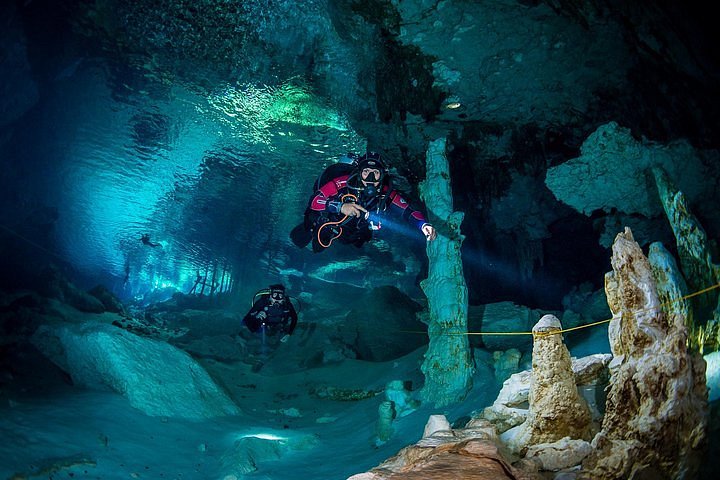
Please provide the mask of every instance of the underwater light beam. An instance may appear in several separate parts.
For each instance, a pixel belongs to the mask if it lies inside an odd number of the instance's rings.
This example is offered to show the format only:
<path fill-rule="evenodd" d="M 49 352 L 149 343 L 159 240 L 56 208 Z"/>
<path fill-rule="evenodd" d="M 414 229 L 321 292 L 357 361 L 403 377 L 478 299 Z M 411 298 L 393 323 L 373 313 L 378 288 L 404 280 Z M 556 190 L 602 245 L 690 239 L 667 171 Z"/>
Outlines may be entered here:
<path fill-rule="evenodd" d="M 400 222 L 387 216 L 381 216 L 372 211 L 368 213 L 367 221 L 377 227 L 371 229 L 378 231 L 389 231 L 395 233 L 397 233 L 409 238 L 418 238 L 418 231 L 412 228 L 404 222 Z"/>

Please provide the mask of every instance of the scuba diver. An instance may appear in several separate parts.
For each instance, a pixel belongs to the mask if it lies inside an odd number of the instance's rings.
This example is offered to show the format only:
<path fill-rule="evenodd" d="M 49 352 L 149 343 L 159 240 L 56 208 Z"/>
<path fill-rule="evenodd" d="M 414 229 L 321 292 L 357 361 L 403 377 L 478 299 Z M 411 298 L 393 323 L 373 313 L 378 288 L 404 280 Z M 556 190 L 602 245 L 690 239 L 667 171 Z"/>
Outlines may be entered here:
<path fill-rule="evenodd" d="M 147 245 L 151 247 L 155 247 L 162 246 L 161 243 L 151 242 L 149 234 L 145 233 L 146 234 L 142 234 L 141 241 L 144 245 Z"/>
<path fill-rule="evenodd" d="M 251 332 L 255 333 L 262 332 L 264 340 L 267 336 L 274 337 L 279 334 L 283 334 L 279 341 L 285 343 L 293 332 L 297 324 L 297 313 L 292 303 L 286 295 L 285 288 L 282 284 L 269 285 L 268 290 L 262 290 L 255 295 L 255 299 L 260 294 L 261 298 L 254 302 L 250 310 L 243 319 L 243 322 Z"/>
<path fill-rule="evenodd" d="M 433 226 L 427 222 L 422 212 L 413 208 L 392 185 L 392 180 L 387 167 L 377 152 L 369 152 L 361 157 L 347 154 L 352 163 L 337 163 L 328 168 L 320 177 L 315 185 L 315 193 L 311 199 L 305 213 L 304 222 L 293 229 L 290 235 L 294 243 L 302 249 L 311 241 L 313 252 L 320 252 L 329 247 L 334 240 L 359 247 L 373 238 L 373 232 L 382 228 L 382 220 L 387 214 L 402 219 L 422 232 L 428 241 L 436 239 L 436 232 Z"/>

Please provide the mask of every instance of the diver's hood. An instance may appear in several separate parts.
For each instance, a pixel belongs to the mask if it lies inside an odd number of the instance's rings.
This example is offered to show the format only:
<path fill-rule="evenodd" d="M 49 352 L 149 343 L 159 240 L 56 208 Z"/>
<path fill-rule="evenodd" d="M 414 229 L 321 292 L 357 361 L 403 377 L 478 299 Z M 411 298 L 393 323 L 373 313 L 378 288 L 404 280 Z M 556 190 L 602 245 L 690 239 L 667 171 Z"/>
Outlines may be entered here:
<path fill-rule="evenodd" d="M 385 169 L 385 165 L 380 161 L 375 159 L 369 158 L 361 158 L 357 163 L 357 171 L 361 171 L 366 168 L 374 168 L 379 170 L 384 173 Z"/>

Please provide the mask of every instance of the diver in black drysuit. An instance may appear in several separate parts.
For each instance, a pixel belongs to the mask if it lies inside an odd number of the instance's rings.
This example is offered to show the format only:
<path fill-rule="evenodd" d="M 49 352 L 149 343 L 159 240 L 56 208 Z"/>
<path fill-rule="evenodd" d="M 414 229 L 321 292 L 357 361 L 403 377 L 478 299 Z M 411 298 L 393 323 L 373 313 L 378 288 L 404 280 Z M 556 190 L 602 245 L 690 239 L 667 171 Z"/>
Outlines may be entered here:
<path fill-rule="evenodd" d="M 262 332 L 264 335 L 272 337 L 281 334 L 281 342 L 285 342 L 293 332 L 297 324 L 297 314 L 294 307 L 285 294 L 285 287 L 279 284 L 270 286 L 267 292 L 263 293 L 262 297 L 254 303 L 250 310 L 243 319 L 243 322 L 250 331 L 254 333 Z"/>

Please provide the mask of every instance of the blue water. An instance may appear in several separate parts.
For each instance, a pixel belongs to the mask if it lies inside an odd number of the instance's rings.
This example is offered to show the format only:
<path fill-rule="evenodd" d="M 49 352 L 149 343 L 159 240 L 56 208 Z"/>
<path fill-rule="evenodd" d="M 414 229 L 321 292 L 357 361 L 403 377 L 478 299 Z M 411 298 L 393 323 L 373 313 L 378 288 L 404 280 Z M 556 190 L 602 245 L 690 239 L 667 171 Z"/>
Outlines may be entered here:
<path fill-rule="evenodd" d="M 85 62 L 57 83 L 18 135 L 26 143 L 12 148 L 10 162 L 33 165 L 6 180 L 30 197 L 5 206 L 1 221 L 7 228 L 73 266 L 82 274 L 105 282 L 119 296 L 126 299 L 151 289 L 172 286 L 187 292 L 198 274 L 225 274 L 224 290 L 229 284 L 229 278 L 238 271 L 259 272 L 268 265 L 260 262 L 262 254 L 287 256 L 289 230 L 300 221 L 315 176 L 344 152 L 364 149 L 364 143 L 343 122 L 331 105 L 320 103 L 329 125 L 307 124 L 306 118 L 289 117 L 277 104 L 277 86 L 222 85 L 210 93 L 196 93 L 180 84 L 169 86 L 161 98 L 139 90 L 117 95 L 100 64 Z M 32 205 L 52 206 L 57 217 L 50 239 L 36 239 L 17 219 L 33 213 Z M 290 86 L 293 95 L 312 95 L 310 88 Z M 160 247 L 148 247 L 139 241 L 144 232 Z"/>

